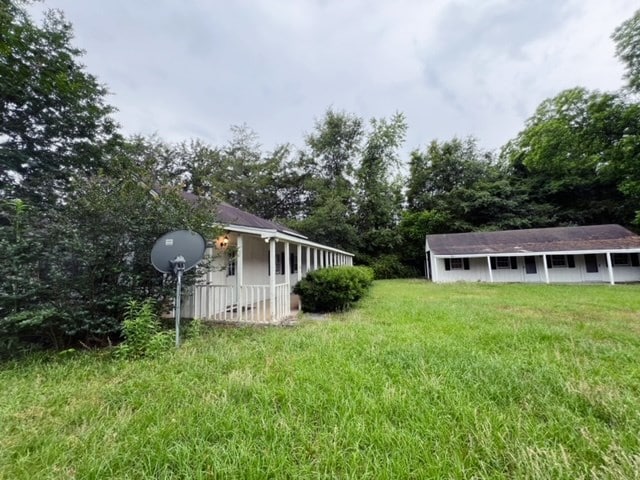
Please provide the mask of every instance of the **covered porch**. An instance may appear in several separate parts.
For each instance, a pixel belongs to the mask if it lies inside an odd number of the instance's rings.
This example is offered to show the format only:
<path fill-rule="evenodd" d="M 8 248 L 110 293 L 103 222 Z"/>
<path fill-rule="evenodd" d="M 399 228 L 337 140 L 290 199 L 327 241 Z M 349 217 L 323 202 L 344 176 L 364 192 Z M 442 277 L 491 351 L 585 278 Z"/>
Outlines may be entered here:
<path fill-rule="evenodd" d="M 228 226 L 224 234 L 217 238 L 207 250 L 213 265 L 211 269 L 200 277 L 196 285 L 185 294 L 184 303 L 185 316 L 210 321 L 240 323 L 277 324 L 297 313 L 300 305 L 297 296 L 292 295 L 293 286 L 310 272 L 322 268 L 353 264 L 353 255 L 342 250 L 312 242 L 300 235 L 276 230 L 237 226 Z"/>

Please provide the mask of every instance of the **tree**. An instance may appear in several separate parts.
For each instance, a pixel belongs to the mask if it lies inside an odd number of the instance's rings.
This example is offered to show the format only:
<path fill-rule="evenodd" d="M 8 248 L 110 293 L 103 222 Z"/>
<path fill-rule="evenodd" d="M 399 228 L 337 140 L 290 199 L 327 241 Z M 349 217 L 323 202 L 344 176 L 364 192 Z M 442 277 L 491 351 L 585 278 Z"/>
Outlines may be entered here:
<path fill-rule="evenodd" d="M 42 25 L 36 26 L 21 5 L 10 0 L 3 0 L 0 4 L 0 184 L 0 196 L 28 199 L 38 203 L 53 203 L 64 194 L 71 178 L 77 173 L 93 173 L 105 165 L 107 146 L 117 142 L 116 125 L 110 116 L 114 109 L 105 103 L 106 90 L 78 61 L 81 51 L 71 45 L 72 29 L 61 13 L 56 11 L 48 12 Z"/>
<path fill-rule="evenodd" d="M 300 202 L 298 211 L 289 222 L 290 226 L 313 239 L 348 250 L 354 250 L 357 242 L 357 235 L 355 227 L 355 199 L 354 176 L 362 146 L 364 131 L 362 119 L 354 115 L 329 109 L 321 120 L 315 122 L 315 131 L 306 137 L 307 150 L 300 153 L 293 169 L 297 172 L 297 179 L 302 186 L 301 190 L 297 192 Z"/>
<path fill-rule="evenodd" d="M 626 69 L 625 78 L 627 79 L 629 88 L 636 93 L 640 93 L 640 10 L 637 10 L 634 15 L 619 26 L 615 30 L 612 37 L 616 45 L 616 55 L 625 65 Z"/>
<path fill-rule="evenodd" d="M 399 220 L 401 208 L 401 183 L 400 178 L 392 179 L 393 170 L 400 166 L 397 151 L 404 140 L 407 127 L 404 116 L 398 113 L 389 120 L 383 119 L 372 119 L 370 123 L 371 130 L 368 132 L 357 173 L 357 226 L 361 240 L 360 253 L 367 255 L 377 255 L 394 251 L 397 246 L 397 236 L 393 230 Z"/>
<path fill-rule="evenodd" d="M 517 137 L 506 145 L 502 154 L 510 163 L 522 181 L 529 185 L 533 201 L 541 204 L 545 203 L 554 206 L 557 222 L 563 224 L 579 224 L 619 223 L 629 225 L 638 206 L 633 194 L 638 172 L 637 159 L 640 152 L 640 110 L 637 104 L 629 103 L 622 94 L 590 92 L 583 88 L 575 88 L 562 92 L 553 98 L 543 101 Z"/>
<path fill-rule="evenodd" d="M 195 203 L 185 202 L 180 187 L 153 186 L 155 174 L 132 163 L 117 176 L 100 175 L 74 179 L 72 192 L 62 206 L 45 209 L 15 201 L 5 205 L 4 225 L 0 227 L 0 245 L 18 261 L 0 261 L 0 334 L 7 337 L 61 348 L 72 343 L 101 344 L 119 339 L 122 321 L 129 301 L 153 298 L 166 306 L 168 286 L 150 264 L 149 254 L 155 239 L 168 231 L 179 229 L 193 229 L 212 239 L 216 207 L 205 199 Z"/>

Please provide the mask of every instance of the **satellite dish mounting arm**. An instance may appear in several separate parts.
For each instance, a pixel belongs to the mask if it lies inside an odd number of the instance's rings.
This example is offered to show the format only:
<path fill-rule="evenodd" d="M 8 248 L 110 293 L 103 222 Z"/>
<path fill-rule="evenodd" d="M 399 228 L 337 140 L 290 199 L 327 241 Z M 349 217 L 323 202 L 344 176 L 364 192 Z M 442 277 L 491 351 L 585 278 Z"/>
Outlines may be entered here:
<path fill-rule="evenodd" d="M 170 262 L 173 272 L 177 279 L 176 291 L 175 314 L 176 343 L 176 347 L 179 347 L 180 343 L 180 327 L 181 305 L 181 290 L 182 276 L 185 270 L 185 259 L 182 255 L 178 255 Z"/>

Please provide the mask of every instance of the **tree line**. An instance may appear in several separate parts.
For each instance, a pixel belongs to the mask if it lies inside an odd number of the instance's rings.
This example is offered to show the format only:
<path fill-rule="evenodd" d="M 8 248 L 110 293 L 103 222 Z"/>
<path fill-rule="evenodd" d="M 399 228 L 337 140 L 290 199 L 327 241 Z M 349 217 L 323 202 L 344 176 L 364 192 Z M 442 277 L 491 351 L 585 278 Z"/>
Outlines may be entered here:
<path fill-rule="evenodd" d="M 386 118 L 365 119 L 352 113 L 329 108 L 316 122 L 300 147 L 285 142 L 266 152 L 260 145 L 258 135 L 245 125 L 232 127 L 231 141 L 216 147 L 196 138 L 172 144 L 159 137 L 124 136 L 113 118 L 114 108 L 106 102 L 107 89 L 79 63 L 82 53 L 72 45 L 72 28 L 61 12 L 49 12 L 41 23 L 35 23 L 19 0 L 3 0 L 0 4 L 0 246 L 0 319 L 1 351 L 26 342 L 63 347 L 70 344 L 94 345 L 117 341 L 128 299 L 167 298 L 168 286 L 149 264 L 148 255 L 154 239 L 167 231 L 185 227 L 213 237 L 217 202 L 224 201 L 265 218 L 277 220 L 320 242 L 356 253 L 356 263 L 372 266 L 379 278 L 422 275 L 425 235 L 430 233 L 612 223 L 638 227 L 640 190 L 640 10 L 613 32 L 617 55 L 626 68 L 626 85 L 617 92 L 598 92 L 576 86 L 542 102 L 516 137 L 497 151 L 482 150 L 474 137 L 433 140 L 404 159 L 401 152 L 408 124 L 401 112 Z M 185 191 L 196 193 L 202 201 L 186 204 L 181 194 Z"/>

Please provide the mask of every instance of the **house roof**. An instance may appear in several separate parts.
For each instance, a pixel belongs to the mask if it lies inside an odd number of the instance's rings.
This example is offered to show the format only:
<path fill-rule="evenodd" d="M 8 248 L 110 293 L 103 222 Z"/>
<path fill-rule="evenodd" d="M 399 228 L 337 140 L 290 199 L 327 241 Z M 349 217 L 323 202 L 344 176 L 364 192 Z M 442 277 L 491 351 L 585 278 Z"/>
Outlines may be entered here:
<path fill-rule="evenodd" d="M 218 220 L 227 227 L 236 226 L 276 231 L 286 234 L 295 236 L 306 239 L 307 237 L 296 231 L 285 226 L 269 220 L 264 219 L 248 212 L 244 211 L 225 202 L 220 202 L 217 204 L 218 212 Z M 197 202 L 200 197 L 190 192 L 182 192 L 183 198 L 190 202 Z"/>
<path fill-rule="evenodd" d="M 604 225 L 569 227 L 561 227 L 515 230 L 491 232 L 477 232 L 450 234 L 426 235 L 427 247 L 434 255 L 478 255 L 553 252 L 634 249 L 640 249 L 640 237 L 619 225 L 615 224 Z"/>
<path fill-rule="evenodd" d="M 235 207 L 225 202 L 218 203 L 218 217 L 221 223 L 232 225 L 271 230 L 273 230 L 291 235 L 297 236 L 303 238 L 307 237 L 292 229 L 272 221 L 264 219 Z"/>
<path fill-rule="evenodd" d="M 225 202 L 220 202 L 217 204 L 218 212 L 218 220 L 225 230 L 240 232 L 248 232 L 254 234 L 261 234 L 265 238 L 275 237 L 277 239 L 298 243 L 307 247 L 320 248 L 324 250 L 347 255 L 353 257 L 352 253 L 336 248 L 324 245 L 311 241 L 304 235 L 296 231 L 278 223 L 264 219 L 235 207 Z M 189 192 L 182 192 L 183 198 L 190 202 L 198 202 L 199 196 Z"/>

